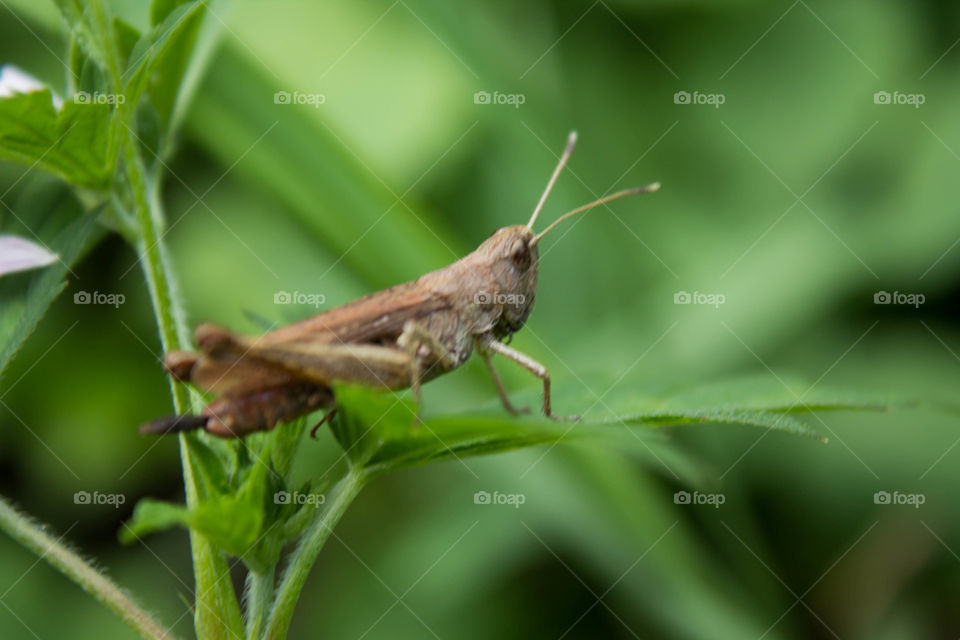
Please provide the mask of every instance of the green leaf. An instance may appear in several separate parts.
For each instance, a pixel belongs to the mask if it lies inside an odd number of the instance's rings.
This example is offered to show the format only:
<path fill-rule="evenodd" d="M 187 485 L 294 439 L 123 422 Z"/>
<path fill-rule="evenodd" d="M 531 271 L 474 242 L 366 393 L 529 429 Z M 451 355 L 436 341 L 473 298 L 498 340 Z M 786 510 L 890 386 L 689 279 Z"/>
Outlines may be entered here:
<path fill-rule="evenodd" d="M 152 0 L 150 8 L 150 23 L 152 27 L 162 23 L 174 9 L 190 1 L 191 0 Z"/>
<path fill-rule="evenodd" d="M 93 211 L 75 220 L 55 235 L 48 247 L 59 255 L 60 260 L 47 268 L 30 276 L 25 287 L 15 278 L 7 278 L 0 287 L 0 375 L 35 328 L 51 303 L 67 284 L 64 279 L 69 266 L 73 265 L 86 250 L 95 243 L 105 231 L 95 223 L 99 211 Z"/>
<path fill-rule="evenodd" d="M 811 387 L 810 382 L 794 376 L 755 375 L 727 379 L 671 394 L 666 401 L 669 406 L 695 405 L 766 411 L 802 413 L 812 410 L 849 409 L 883 410 L 889 403 L 885 397 L 872 393 L 815 386 Z"/>
<path fill-rule="evenodd" d="M 225 443 L 218 443 L 222 446 L 206 442 L 212 438 L 199 434 L 192 434 L 186 441 L 185 445 L 189 453 L 189 457 L 193 463 L 193 470 L 195 474 L 197 489 L 201 499 L 212 499 L 229 489 L 228 475 L 227 470 L 231 465 L 227 460 L 227 448 Z"/>
<path fill-rule="evenodd" d="M 108 127 L 111 109 L 109 105 L 87 102 L 67 101 L 59 112 L 53 107 L 51 91 L 46 90 L 23 94 L 19 94 L 0 100 L 0 159 L 7 159 L 30 167 L 37 166 L 56 175 L 73 184 L 98 190 L 106 189 L 109 185 L 112 172 L 108 155 Z"/>
<path fill-rule="evenodd" d="M 192 528 L 201 533 L 230 554 L 239 556 L 248 551 L 260 535 L 263 521 L 264 479 L 265 469 L 256 463 L 250 470 L 245 480 L 233 492 L 226 487 L 215 495 L 207 495 L 195 508 L 189 509 L 181 506 L 157 502 L 149 499 L 140 501 L 134 511 L 132 520 L 120 532 L 120 540 L 127 544 L 146 534 L 180 524 Z"/>
<path fill-rule="evenodd" d="M 169 122 L 182 81 L 182 76 L 191 55 L 205 7 L 203 2 L 179 3 L 167 12 L 162 22 L 141 37 L 131 51 L 127 68 L 124 74 L 124 92 L 128 100 L 137 101 L 144 91 L 148 92 L 161 125 L 165 129 Z"/>
<path fill-rule="evenodd" d="M 756 377 L 659 396 L 622 392 L 604 401 L 605 409 L 617 407 L 616 414 L 607 416 L 598 411 L 590 411 L 579 422 L 557 422 L 538 416 L 515 417 L 493 410 L 432 417 L 421 423 L 415 421 L 415 405 L 406 399 L 356 386 L 335 387 L 338 413 L 330 428 L 352 464 L 362 466 L 372 473 L 453 458 L 461 458 L 559 442 L 570 438 L 630 436 L 645 445 L 662 440 L 657 428 L 694 424 L 748 425 L 823 439 L 795 414 L 820 410 L 883 410 L 886 405 L 875 400 L 868 402 L 866 394 L 850 394 L 830 390 L 818 391 L 798 402 L 793 390 L 777 382 L 778 388 Z M 566 392 L 559 384 L 554 390 L 558 396 L 578 398 L 577 392 Z"/>
<path fill-rule="evenodd" d="M 115 33 L 120 56 L 122 61 L 128 61 L 131 53 L 134 47 L 141 37 L 140 32 L 134 27 L 120 18 L 114 18 L 113 28 Z"/>
<path fill-rule="evenodd" d="M 156 26 L 159 33 L 169 32 L 170 45 L 153 62 L 148 92 L 164 128 L 168 127 L 183 81 L 183 77 L 194 48 L 206 3 L 186 0 L 154 0 L 151 5 L 151 25 Z M 178 12 L 183 18 L 178 17 L 174 12 Z"/>
<path fill-rule="evenodd" d="M 304 424 L 302 420 L 267 433 L 251 436 L 241 442 L 223 442 L 202 434 L 192 434 L 186 441 L 193 467 L 200 501 L 193 508 L 147 500 L 138 503 L 131 521 L 118 533 L 122 542 L 129 543 L 147 534 L 179 525 L 190 528 L 202 534 L 223 551 L 242 558 L 247 566 L 256 572 L 265 573 L 278 562 L 285 544 L 298 535 L 314 517 L 321 501 L 296 501 L 289 497 L 319 495 L 323 488 L 311 487 L 309 482 L 294 492 L 287 484 L 286 477 L 294 450 L 303 432 Z"/>
<path fill-rule="evenodd" d="M 189 526 L 191 519 L 185 507 L 145 498 L 137 502 L 131 521 L 123 527 L 119 533 L 119 539 L 124 544 L 131 544 L 144 535 L 151 532 L 163 530 L 178 525 Z"/>
<path fill-rule="evenodd" d="M 82 81 L 82 77 L 86 69 L 89 58 L 81 44 L 80 39 L 76 34 L 71 34 L 68 50 L 67 77 L 67 91 L 71 94 L 83 88 Z"/>
<path fill-rule="evenodd" d="M 410 442 L 413 422 L 416 416 L 416 405 L 410 400 L 387 393 L 378 393 L 364 387 L 352 385 L 337 385 L 335 389 L 338 412 L 331 426 L 332 432 L 351 463 L 360 466 L 368 464 L 383 448 L 393 442 Z"/>
<path fill-rule="evenodd" d="M 103 48 L 104 44 L 103 39 L 99 37 L 89 21 L 85 4 L 80 0 L 54 0 L 70 32 L 71 37 L 86 54 L 102 65 L 106 59 L 106 53 Z"/>

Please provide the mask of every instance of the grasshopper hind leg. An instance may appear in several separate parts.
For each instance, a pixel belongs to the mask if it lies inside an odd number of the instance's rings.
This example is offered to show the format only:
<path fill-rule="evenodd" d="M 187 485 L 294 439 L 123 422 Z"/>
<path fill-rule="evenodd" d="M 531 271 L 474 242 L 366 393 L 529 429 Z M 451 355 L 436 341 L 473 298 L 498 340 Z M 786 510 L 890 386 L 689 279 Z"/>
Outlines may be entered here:
<path fill-rule="evenodd" d="M 139 433 L 144 434 L 163 435 L 206 428 L 209 418 L 205 416 L 187 415 L 178 415 L 157 419 L 143 425 L 139 429 Z"/>
<path fill-rule="evenodd" d="M 240 437 L 252 432 L 271 430 L 279 423 L 286 422 L 305 415 L 320 408 L 336 406 L 332 390 L 327 387 L 309 383 L 299 383 L 281 386 L 243 395 L 221 397 L 206 407 L 200 415 L 182 415 L 155 420 L 140 427 L 140 433 L 160 435 L 200 429 L 219 437 L 228 438 Z"/>
<path fill-rule="evenodd" d="M 209 405 L 202 413 L 209 418 L 205 428 L 208 432 L 224 438 L 239 437 L 255 431 L 271 430 L 279 423 L 286 422 L 305 415 L 321 408 L 336 405 L 331 388 L 310 383 L 289 384 L 236 397 L 221 397 Z"/>

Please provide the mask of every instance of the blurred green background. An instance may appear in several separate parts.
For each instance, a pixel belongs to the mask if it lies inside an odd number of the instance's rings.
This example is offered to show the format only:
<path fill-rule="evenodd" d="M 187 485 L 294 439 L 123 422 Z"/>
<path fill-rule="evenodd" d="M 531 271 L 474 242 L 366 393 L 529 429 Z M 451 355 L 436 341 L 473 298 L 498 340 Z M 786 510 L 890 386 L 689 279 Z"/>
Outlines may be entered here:
<path fill-rule="evenodd" d="M 797 374 L 824 386 L 878 389 L 897 397 L 951 398 L 960 380 L 958 173 L 960 169 L 960 6 L 950 2 L 673 2 L 628 0 L 503 2 L 252 0 L 211 5 L 204 73 L 197 77 L 165 192 L 169 243 L 191 325 L 207 319 L 247 332 L 317 312 L 313 307 L 274 305 L 278 291 L 323 295 L 321 310 L 444 265 L 471 250 L 499 226 L 526 222 L 571 128 L 581 140 L 539 223 L 611 190 L 660 180 L 660 193 L 616 203 L 561 228 L 543 242 L 537 308 L 513 344 L 547 364 L 556 378 L 601 398 L 613 384 L 649 393 L 747 374 L 775 379 Z M 747 428 L 687 427 L 671 435 L 697 457 L 707 479 L 700 487 L 685 486 L 673 469 L 601 443 L 533 450 L 406 471 L 375 483 L 362 495 L 321 556 L 293 623 L 292 638 L 944 638 L 960 636 L 960 523 L 955 490 L 960 478 L 957 419 L 927 406 L 881 414 L 822 414 L 810 422 L 830 443 Z M 182 498 L 176 441 L 140 438 L 135 425 L 171 410 L 149 300 L 134 252 L 111 236 L 89 255 L 3 380 L 0 414 L 0 490 L 109 571 L 184 636 L 192 634 L 183 596 L 193 588 L 186 534 L 177 530 L 125 549 L 115 535 L 139 497 Z M 128 629 L 34 556 L 0 535 L 0 626 L 3 638 L 131 638 Z M 6 0 L 0 4 L 0 62 L 11 62 L 62 89 L 64 38 L 52 1 Z M 495 401 L 481 362 L 473 362 L 423 390 L 427 412 L 450 411 Z M 3 164 L 0 191 L 13 210 L 40 189 L 54 206 L 72 206 L 52 179 Z M 296 475 L 319 480 L 336 457 L 335 443 L 325 435 L 302 450 Z M 478 490 L 525 494 L 521 508 L 474 505 Z M 78 290 L 125 294 L 120 308 L 72 304 Z M 506 362 L 498 366 L 512 388 L 535 399 L 536 382 Z M 674 504 L 679 489 L 723 494 L 720 507 Z M 76 491 L 124 494 L 120 508 L 74 504 Z M 723 294 L 722 306 L 674 304 L 681 291 Z M 923 305 L 874 304 L 880 291 L 923 294 Z M 923 495 L 922 506 L 875 504 L 879 491 Z M 275 104 L 277 91 L 324 96 L 320 105 Z M 474 93 L 522 94 L 523 105 L 477 104 Z M 133 24 L 145 24 L 146 4 L 129 0 L 116 6 Z M 559 413 L 582 411 L 570 398 L 558 397 Z"/>

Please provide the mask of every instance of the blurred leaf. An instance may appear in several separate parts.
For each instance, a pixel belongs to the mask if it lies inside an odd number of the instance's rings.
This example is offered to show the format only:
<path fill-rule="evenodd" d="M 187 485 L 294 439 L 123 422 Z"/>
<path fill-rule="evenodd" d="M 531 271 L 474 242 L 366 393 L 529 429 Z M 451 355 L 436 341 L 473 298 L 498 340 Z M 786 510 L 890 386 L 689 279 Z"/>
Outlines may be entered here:
<path fill-rule="evenodd" d="M 309 230 L 311 237 L 335 255 L 373 287 L 388 286 L 447 264 L 464 253 L 442 217 L 422 210 L 410 196 L 402 199 L 415 213 L 395 201 L 398 194 L 381 184 L 362 159 L 357 158 L 337 133 L 308 110 L 288 105 L 280 112 L 272 97 L 278 88 L 276 79 L 271 77 L 235 47 L 225 48 L 217 62 L 218 72 L 207 77 L 192 106 L 188 126 L 192 135 L 226 167 L 236 164 L 234 171 L 277 201 L 276 215 L 288 215 Z"/>
<path fill-rule="evenodd" d="M 167 26 L 174 11 L 179 10 L 184 11 L 184 17 L 169 25 L 169 43 L 164 45 L 164 51 L 159 54 L 153 62 L 147 90 L 159 121 L 160 129 L 165 131 L 169 128 L 170 122 L 183 81 L 183 77 L 195 46 L 205 7 L 204 2 L 195 2 L 192 7 L 180 8 L 187 3 L 182 0 L 155 0 L 151 6 L 151 25 L 161 25 L 157 28 L 163 30 Z"/>
<path fill-rule="evenodd" d="M 673 394 L 665 401 L 668 406 L 696 403 L 716 407 L 734 407 L 752 410 L 802 412 L 820 409 L 827 410 L 861 409 L 870 410 L 883 410 L 890 404 L 885 395 L 873 392 L 814 386 L 800 378 L 782 375 L 778 377 L 760 374 L 751 376 L 732 377 Z"/>
<path fill-rule="evenodd" d="M 103 48 L 105 44 L 104 39 L 99 36 L 94 28 L 88 21 L 86 2 L 82 0 L 54 0 L 71 34 L 71 39 L 77 42 L 87 55 L 103 65 L 107 57 Z"/>
<path fill-rule="evenodd" d="M 116 37 L 120 55 L 122 61 L 128 61 L 134 47 L 139 40 L 141 36 L 140 32 L 134 27 L 120 18 L 114 18 L 114 30 Z"/>
<path fill-rule="evenodd" d="M 0 159 L 7 159 L 29 167 L 38 166 L 76 185 L 98 190 L 108 188 L 111 176 L 111 168 L 107 148 L 110 105 L 68 100 L 58 112 L 54 107 L 50 90 L 43 90 L 0 99 Z"/>
<path fill-rule="evenodd" d="M 149 91 L 161 122 L 166 123 L 172 110 L 182 80 L 181 75 L 190 56 L 205 6 L 204 2 L 197 1 L 177 7 L 167 15 L 163 22 L 141 37 L 131 51 L 127 68 L 124 72 L 124 92 L 127 100 L 137 102 L 144 90 Z"/>
<path fill-rule="evenodd" d="M 152 0 L 150 7 L 150 22 L 151 26 L 155 26 L 161 24 L 169 15 L 173 10 L 186 3 L 192 0 Z"/>
<path fill-rule="evenodd" d="M 60 261 L 32 277 L 24 290 L 16 289 L 11 282 L 6 282 L 0 289 L 0 375 L 38 323 L 50 304 L 65 286 L 64 278 L 69 266 L 75 263 L 85 250 L 91 246 L 104 231 L 95 224 L 99 210 L 95 210 L 74 221 L 59 233 L 50 244 L 50 248 L 58 253 Z"/>

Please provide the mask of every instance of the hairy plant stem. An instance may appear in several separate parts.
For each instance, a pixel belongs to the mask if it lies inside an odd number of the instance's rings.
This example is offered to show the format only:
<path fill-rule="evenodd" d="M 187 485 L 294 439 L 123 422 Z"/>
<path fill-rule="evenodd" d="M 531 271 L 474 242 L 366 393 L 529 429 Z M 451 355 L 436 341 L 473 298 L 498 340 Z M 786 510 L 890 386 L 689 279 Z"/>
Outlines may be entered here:
<path fill-rule="evenodd" d="M 148 287 L 164 352 L 187 347 L 189 342 L 185 321 L 175 293 L 175 284 L 161 232 L 163 216 L 159 192 L 159 176 L 147 171 L 136 136 L 136 99 L 118 104 L 115 130 L 119 154 L 117 178 L 113 185 L 113 204 L 130 203 L 131 219 L 114 220 L 119 231 L 137 250 Z M 169 634 L 112 582 L 64 545 L 54 539 L 0 498 L 0 529 L 7 531 L 14 539 L 36 552 L 106 605 L 146 638 L 171 638 Z M 195 579 L 194 625 L 198 639 L 243 640 L 243 621 L 226 558 L 209 540 L 191 529 L 190 540 Z M 122 60 L 109 4 L 104 0 L 88 0 L 83 16 L 100 46 L 107 78 L 113 94 L 125 94 L 129 88 L 124 82 Z M 200 500 L 194 465 L 187 443 L 197 434 L 180 434 L 180 448 L 187 506 L 194 507 Z M 189 411 L 196 398 L 184 386 L 171 382 L 173 405 L 178 413 Z M 127 208 L 118 206 L 118 215 Z"/>
<path fill-rule="evenodd" d="M 137 249 L 150 294 L 164 352 L 185 348 L 189 343 L 186 325 L 176 297 L 174 280 L 160 229 L 163 216 L 158 189 L 158 178 L 149 176 L 145 168 L 133 129 L 136 121 L 133 104 L 121 103 L 118 108 L 120 121 L 117 131 L 120 151 L 138 233 Z M 212 639 L 237 640 L 242 639 L 243 625 L 239 605 L 230 577 L 226 559 L 207 538 L 191 529 L 189 533 L 195 580 L 194 625 L 198 637 L 202 640 Z M 94 16 L 105 42 L 106 64 L 114 90 L 119 93 L 124 90 L 115 35 L 111 27 L 108 9 L 99 2 L 93 2 Z M 199 436 L 192 434 L 180 434 L 180 449 L 187 508 L 195 507 L 199 499 L 193 464 L 187 445 L 187 438 Z M 186 388 L 171 381 L 171 391 L 175 412 L 182 413 L 191 409 L 191 397 Z"/>
<path fill-rule="evenodd" d="M 4 499 L 0 497 L 0 527 L 10 535 L 15 541 L 34 552 L 64 575 L 75 582 L 113 612 L 142 637 L 152 640 L 171 640 L 175 637 L 166 630 L 145 611 L 127 594 L 101 572 L 61 542 L 30 521 Z"/>
<path fill-rule="evenodd" d="M 259 640 L 263 634 L 273 601 L 275 593 L 275 570 L 272 568 L 264 573 L 258 573 L 251 570 L 247 575 L 245 590 L 246 614 L 246 640 Z"/>
<path fill-rule="evenodd" d="M 276 595 L 266 629 L 263 636 L 264 640 L 282 640 L 286 637 L 295 608 L 309 573 L 325 543 L 328 539 L 337 523 L 363 487 L 369 477 L 362 468 L 351 466 L 347 473 L 332 490 L 332 496 L 327 502 L 325 508 L 304 533 L 297 547 L 291 556 Z"/>
<path fill-rule="evenodd" d="M 150 293 L 164 352 L 184 348 L 188 343 L 185 323 L 177 305 L 174 282 L 158 222 L 161 218 L 160 201 L 155 189 L 149 188 L 147 175 L 140 158 L 134 134 L 127 127 L 120 127 L 121 146 L 140 236 L 139 243 L 141 262 Z M 190 538 L 195 580 L 195 626 L 198 637 L 204 640 L 211 638 L 242 638 L 243 629 L 242 618 L 229 574 L 229 568 L 225 558 L 206 537 L 191 529 Z M 188 437 L 200 437 L 195 434 L 180 434 L 180 447 L 187 507 L 194 507 L 200 499 L 193 472 L 194 465 L 186 444 Z M 174 408 L 179 414 L 191 409 L 190 395 L 182 385 L 171 383 Z"/>

